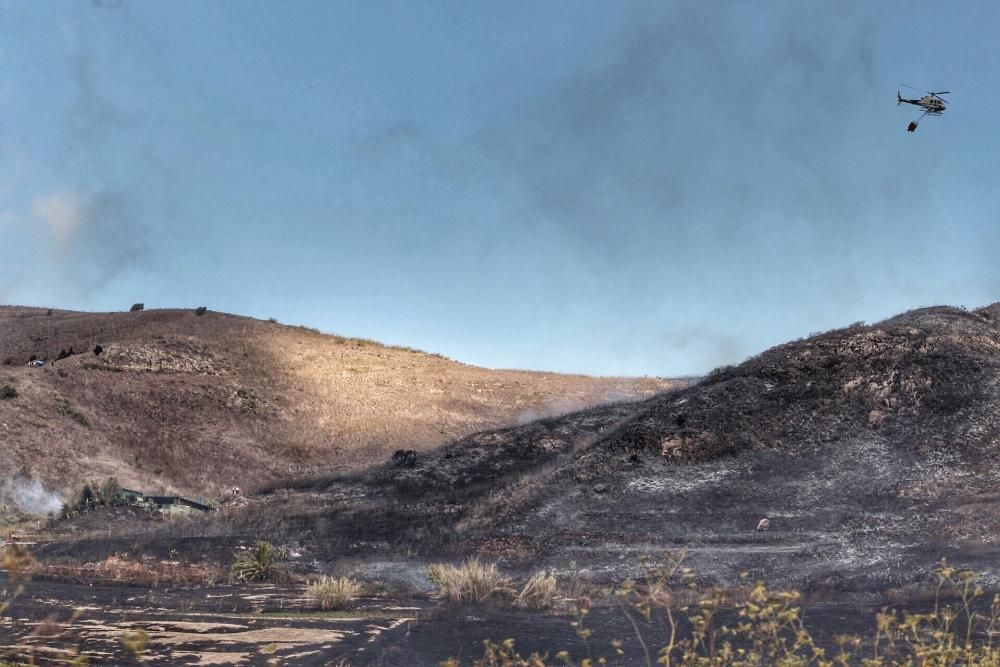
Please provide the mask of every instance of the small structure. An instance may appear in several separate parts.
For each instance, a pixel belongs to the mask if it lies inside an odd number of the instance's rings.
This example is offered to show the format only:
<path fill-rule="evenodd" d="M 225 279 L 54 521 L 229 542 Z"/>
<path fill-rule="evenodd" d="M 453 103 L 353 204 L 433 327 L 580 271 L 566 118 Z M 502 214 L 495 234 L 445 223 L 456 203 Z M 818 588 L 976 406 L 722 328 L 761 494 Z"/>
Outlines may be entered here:
<path fill-rule="evenodd" d="M 167 510 L 175 508 L 186 507 L 205 512 L 215 509 L 206 503 L 178 496 L 146 496 L 146 500 L 153 503 L 161 510 Z"/>
<path fill-rule="evenodd" d="M 121 495 L 129 504 L 151 503 L 161 510 L 167 510 L 184 507 L 206 512 L 214 509 L 210 504 L 201 500 L 194 500 L 179 496 L 155 496 L 147 495 L 140 491 L 122 488 Z"/>

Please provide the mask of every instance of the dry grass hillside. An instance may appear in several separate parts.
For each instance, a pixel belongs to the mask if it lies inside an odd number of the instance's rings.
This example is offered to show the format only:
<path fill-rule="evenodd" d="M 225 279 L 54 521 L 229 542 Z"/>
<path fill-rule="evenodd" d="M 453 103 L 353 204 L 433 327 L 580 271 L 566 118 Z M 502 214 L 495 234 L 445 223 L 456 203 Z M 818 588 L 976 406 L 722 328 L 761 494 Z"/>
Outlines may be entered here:
<path fill-rule="evenodd" d="M 483 429 L 499 427 L 611 401 L 646 398 L 675 384 L 656 378 L 604 378 L 479 368 L 423 352 L 210 311 L 200 316 L 192 310 L 155 310 L 121 313 L 87 313 L 20 307 L 0 307 L 0 387 L 11 386 L 17 395 L 0 401 L 0 468 L 21 472 L 61 491 L 87 478 L 115 476 L 125 485 L 149 490 L 211 495 L 231 484 L 247 486 L 311 468 L 349 471 L 382 461 L 398 449 L 424 450 Z M 32 354 L 47 360 L 45 367 L 31 369 L 25 364 Z M 72 347 L 75 355 L 53 362 L 61 351 Z"/>
<path fill-rule="evenodd" d="M 308 546 L 321 558 L 389 558 L 398 553 L 473 555 L 565 571 L 574 562 L 611 579 L 632 575 L 627 568 L 642 558 L 684 548 L 699 573 L 732 583 L 740 571 L 812 590 L 883 589 L 914 584 L 942 557 L 983 572 L 990 585 L 1000 585 L 1000 321 L 1000 303 L 973 311 L 944 307 L 916 310 L 870 326 L 859 324 L 775 347 L 736 367 L 720 368 L 696 385 L 634 403 L 608 405 L 508 429 L 477 433 L 415 457 L 392 461 L 361 476 L 301 479 L 254 499 L 246 512 L 217 518 L 220 534 L 269 535 Z M 771 523 L 768 532 L 754 530 L 765 516 Z"/>

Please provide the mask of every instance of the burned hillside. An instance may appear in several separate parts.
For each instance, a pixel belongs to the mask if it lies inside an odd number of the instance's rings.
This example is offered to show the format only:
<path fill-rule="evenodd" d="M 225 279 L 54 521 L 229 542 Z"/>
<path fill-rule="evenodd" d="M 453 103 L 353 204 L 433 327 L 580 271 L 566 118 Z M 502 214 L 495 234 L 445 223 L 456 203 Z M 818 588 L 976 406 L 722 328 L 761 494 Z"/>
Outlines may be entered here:
<path fill-rule="evenodd" d="M 320 559 L 379 554 L 479 554 L 559 569 L 574 561 L 613 578 L 625 564 L 668 549 L 687 548 L 698 570 L 723 580 L 745 570 L 811 587 L 838 586 L 867 589 L 907 585 L 942 556 L 966 561 L 993 575 L 1000 548 L 1000 468 L 996 456 L 1000 449 L 1000 304 L 973 311 L 942 307 L 913 311 L 871 326 L 859 324 L 775 347 L 735 367 L 720 369 L 693 387 L 664 393 L 640 403 L 610 405 L 511 429 L 479 433 L 428 452 L 399 456 L 362 475 L 290 483 L 254 500 L 253 514 L 228 516 L 229 526 L 295 541 Z M 768 532 L 754 530 L 765 516 L 772 524 Z"/>

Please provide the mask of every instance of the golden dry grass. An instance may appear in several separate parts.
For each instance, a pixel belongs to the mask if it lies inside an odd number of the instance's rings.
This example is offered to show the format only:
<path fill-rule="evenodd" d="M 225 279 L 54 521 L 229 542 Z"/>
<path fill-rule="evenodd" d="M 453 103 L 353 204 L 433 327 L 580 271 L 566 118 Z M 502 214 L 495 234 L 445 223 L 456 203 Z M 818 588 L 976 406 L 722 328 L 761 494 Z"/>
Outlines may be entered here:
<path fill-rule="evenodd" d="M 324 576 L 307 584 L 305 596 L 325 610 L 340 610 L 348 608 L 359 596 L 362 591 L 362 586 L 357 580 L 347 577 L 336 577 Z"/>
<path fill-rule="evenodd" d="M 9 357 L 12 365 L 0 365 L 0 384 L 14 386 L 18 396 L 0 402 L 0 466 L 22 472 L 65 494 L 88 478 L 117 477 L 125 487 L 157 492 L 212 496 L 233 484 L 246 488 L 273 478 L 321 470 L 349 472 L 385 460 L 396 448 L 422 450 L 480 430 L 512 425 L 531 417 L 548 416 L 613 400 L 642 399 L 675 385 L 660 378 L 608 378 L 477 368 L 427 353 L 215 312 L 196 317 L 193 310 L 149 310 L 133 313 L 83 313 L 0 306 L 0 362 Z M 38 369 L 25 366 L 31 353 L 50 360 L 71 345 L 78 354 Z M 99 343 L 105 350 L 99 357 L 90 352 Z"/>
<path fill-rule="evenodd" d="M 457 566 L 445 563 L 434 563 L 427 566 L 428 578 L 437 586 L 437 596 L 450 603 L 459 604 L 485 601 L 491 598 L 508 596 L 511 591 L 511 579 L 501 574 L 495 563 L 484 563 L 474 558 L 468 560 Z"/>

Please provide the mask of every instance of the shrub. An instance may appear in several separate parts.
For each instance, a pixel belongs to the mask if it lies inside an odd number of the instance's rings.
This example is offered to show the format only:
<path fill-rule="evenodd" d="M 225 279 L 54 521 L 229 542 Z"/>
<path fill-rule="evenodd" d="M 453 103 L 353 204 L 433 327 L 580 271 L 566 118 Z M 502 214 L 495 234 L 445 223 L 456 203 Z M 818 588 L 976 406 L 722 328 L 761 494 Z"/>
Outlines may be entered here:
<path fill-rule="evenodd" d="M 14 361 L 13 357 L 9 356 L 6 356 L 3 361 L 3 365 L 9 366 L 13 365 Z"/>
<path fill-rule="evenodd" d="M 96 357 L 97 356 L 101 355 L 104 351 L 102 346 L 99 344 L 94 346 L 93 353 Z"/>
<path fill-rule="evenodd" d="M 13 399 L 18 395 L 15 387 L 7 384 L 0 386 L 0 400 Z"/>
<path fill-rule="evenodd" d="M 99 506 L 110 506 L 123 504 L 128 501 L 119 482 L 115 477 L 110 477 L 102 482 L 95 480 L 85 483 L 78 495 L 75 502 L 64 505 L 62 511 L 63 516 L 69 516 L 75 512 L 84 512 Z"/>
<path fill-rule="evenodd" d="M 130 307 L 130 312 L 134 312 L 143 311 L 144 309 L 144 303 L 135 303 Z"/>
<path fill-rule="evenodd" d="M 231 568 L 231 574 L 235 580 L 244 582 L 261 581 L 274 581 L 284 579 L 285 572 L 278 562 L 281 557 L 281 550 L 274 547 L 268 540 L 258 540 L 254 547 L 240 554 L 235 560 Z"/>
<path fill-rule="evenodd" d="M 494 597 L 504 597 L 511 593 L 509 578 L 500 574 L 495 564 L 484 564 L 474 558 L 466 561 L 459 566 L 441 563 L 428 565 L 428 576 L 437 587 L 437 595 L 451 603 L 482 602 Z"/>
<path fill-rule="evenodd" d="M 59 414 L 64 415 L 69 417 L 84 427 L 89 427 L 89 421 L 86 416 L 79 412 L 69 403 L 67 399 L 59 397 L 56 402 L 56 410 Z"/>
<path fill-rule="evenodd" d="M 515 603 L 526 608 L 538 610 L 551 607 L 555 597 L 557 588 L 557 581 L 555 576 L 543 571 L 532 576 L 525 584 L 515 598 Z"/>
<path fill-rule="evenodd" d="M 95 482 L 99 504 L 106 505 L 112 505 L 117 504 L 122 501 L 123 494 L 122 487 L 115 477 L 110 477 L 98 485 Z"/>
<path fill-rule="evenodd" d="M 344 577 L 337 578 L 324 576 L 319 579 L 311 582 L 306 587 L 306 597 L 318 604 L 323 609 L 337 610 L 346 609 L 360 595 L 362 588 L 361 584 L 355 579 Z"/>
<path fill-rule="evenodd" d="M 203 306 L 199 306 L 194 311 L 196 316 L 200 316 L 204 315 L 207 311 L 207 307 Z"/>

